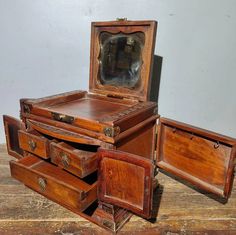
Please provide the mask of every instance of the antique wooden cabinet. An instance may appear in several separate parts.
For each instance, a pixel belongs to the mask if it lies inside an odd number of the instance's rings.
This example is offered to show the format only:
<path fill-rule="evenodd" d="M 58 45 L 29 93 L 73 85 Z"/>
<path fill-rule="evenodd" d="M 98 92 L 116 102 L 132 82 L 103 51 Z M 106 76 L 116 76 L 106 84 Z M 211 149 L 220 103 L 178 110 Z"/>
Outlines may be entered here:
<path fill-rule="evenodd" d="M 110 22 L 98 22 L 92 23 L 91 39 L 90 76 L 89 92 L 83 91 L 75 91 L 38 99 L 20 99 L 20 109 L 21 121 L 8 116 L 4 116 L 4 121 L 8 153 L 19 160 L 10 162 L 11 174 L 30 188 L 74 212 L 103 227 L 115 231 L 121 228 L 133 213 L 149 219 L 153 216 L 153 193 L 158 184 L 155 178 L 158 167 L 188 181 L 201 188 L 225 198 L 229 197 L 232 185 L 236 151 L 236 139 L 224 136 L 161 117 L 157 113 L 157 104 L 149 101 L 150 81 L 157 23 L 153 21 L 135 21 L 119 20 Z"/>

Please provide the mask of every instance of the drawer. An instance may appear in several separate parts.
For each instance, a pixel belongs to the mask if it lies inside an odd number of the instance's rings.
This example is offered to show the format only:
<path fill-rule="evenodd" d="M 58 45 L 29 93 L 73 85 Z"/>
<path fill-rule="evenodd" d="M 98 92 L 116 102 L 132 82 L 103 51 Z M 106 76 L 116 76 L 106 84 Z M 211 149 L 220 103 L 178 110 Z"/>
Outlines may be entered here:
<path fill-rule="evenodd" d="M 24 150 L 34 154 L 45 159 L 46 159 L 50 157 L 49 152 L 49 145 L 50 141 L 46 138 L 37 132 L 33 130 L 33 131 L 28 132 L 20 130 L 21 131 L 18 131 L 19 144 L 20 148 Z"/>
<path fill-rule="evenodd" d="M 64 169 L 81 178 L 82 178 L 88 175 L 97 170 L 97 159 L 96 152 L 93 152 L 97 149 L 93 146 L 86 148 L 90 151 L 80 149 L 85 145 L 76 146 L 79 148 L 76 148 L 70 145 L 63 142 L 59 143 L 51 143 L 50 146 L 50 151 L 51 161 L 55 164 Z"/>
<path fill-rule="evenodd" d="M 25 157 L 18 161 L 10 161 L 11 176 L 15 178 L 23 183 L 27 186 L 35 191 L 56 202 L 74 211 L 83 211 L 91 204 L 96 200 L 97 196 L 97 185 L 96 178 L 87 180 L 87 182 L 83 181 L 61 169 L 49 163 L 30 154 L 29 156 Z"/>

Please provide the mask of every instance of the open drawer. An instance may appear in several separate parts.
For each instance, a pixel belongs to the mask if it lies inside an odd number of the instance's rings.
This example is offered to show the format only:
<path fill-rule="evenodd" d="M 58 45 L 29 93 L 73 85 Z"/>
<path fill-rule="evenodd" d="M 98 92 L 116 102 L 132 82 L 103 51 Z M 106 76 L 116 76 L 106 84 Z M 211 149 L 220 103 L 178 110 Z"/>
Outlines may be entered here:
<path fill-rule="evenodd" d="M 52 162 L 60 167 L 77 176 L 81 178 L 83 178 L 97 170 L 97 158 L 96 154 L 97 148 L 96 146 L 89 146 L 88 148 L 88 145 L 77 144 L 76 148 L 73 146 L 63 142 L 59 142 L 61 143 L 51 143 L 50 146 L 50 152 L 51 162 Z"/>
<path fill-rule="evenodd" d="M 49 145 L 51 141 L 47 138 L 46 138 L 35 130 L 27 131 L 19 130 L 18 132 L 19 144 L 20 148 L 26 151 L 34 154 L 42 158 L 47 159 L 51 156 L 50 155 Z"/>
<path fill-rule="evenodd" d="M 25 157 L 18 161 L 10 161 L 11 176 L 15 178 L 23 183 L 30 188 L 52 200 L 66 207 L 75 211 L 83 211 L 96 200 L 97 196 L 97 189 L 96 176 L 92 176 L 90 178 L 83 181 L 74 176 L 51 164 L 30 154 L 26 157 Z"/>

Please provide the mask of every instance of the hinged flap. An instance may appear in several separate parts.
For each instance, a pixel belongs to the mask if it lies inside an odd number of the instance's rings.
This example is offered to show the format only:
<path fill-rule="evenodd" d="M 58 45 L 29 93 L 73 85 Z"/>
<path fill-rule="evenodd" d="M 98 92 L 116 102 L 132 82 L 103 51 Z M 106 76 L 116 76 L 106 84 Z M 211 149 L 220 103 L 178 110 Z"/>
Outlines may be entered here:
<path fill-rule="evenodd" d="M 136 155 L 131 154 L 119 151 L 111 150 L 99 149 L 98 154 L 99 163 L 98 172 L 98 199 L 104 202 L 113 204 L 122 207 L 131 211 L 143 217 L 147 218 L 151 217 L 152 200 L 153 190 L 153 183 L 154 167 L 151 161 Z"/>
<path fill-rule="evenodd" d="M 198 128 L 186 124 L 163 118 L 161 118 L 159 123 L 157 149 L 157 165 L 161 168 L 179 177 L 184 179 L 205 190 L 221 196 L 225 198 L 228 198 L 232 184 L 233 178 L 233 170 L 235 165 L 234 161 L 236 152 L 236 139 L 231 138 Z"/>
<path fill-rule="evenodd" d="M 18 130 L 25 130 L 25 128 L 22 122 L 19 120 L 15 118 L 5 115 L 4 114 L 3 119 L 5 130 L 6 139 L 8 154 L 18 159 L 23 157 L 23 150 L 19 147 Z"/>
<path fill-rule="evenodd" d="M 150 80 L 152 68 L 152 64 L 155 42 L 157 21 L 130 21 L 124 20 L 122 21 L 100 22 L 93 22 L 91 31 L 90 66 L 90 80 L 89 91 L 98 94 L 103 94 L 115 97 L 133 98 L 134 99 L 143 101 L 147 101 L 148 99 L 150 87 Z"/>

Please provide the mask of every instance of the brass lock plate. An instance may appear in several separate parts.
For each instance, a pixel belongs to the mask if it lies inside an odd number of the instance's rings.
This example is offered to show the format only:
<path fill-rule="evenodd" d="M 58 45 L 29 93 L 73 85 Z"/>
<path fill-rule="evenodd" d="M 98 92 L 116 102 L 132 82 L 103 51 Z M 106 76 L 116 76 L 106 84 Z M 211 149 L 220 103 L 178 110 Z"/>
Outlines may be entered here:
<path fill-rule="evenodd" d="M 67 115 L 58 113 L 52 112 L 52 119 L 54 119 L 54 120 L 66 123 L 72 124 L 74 121 L 74 117 Z"/>

